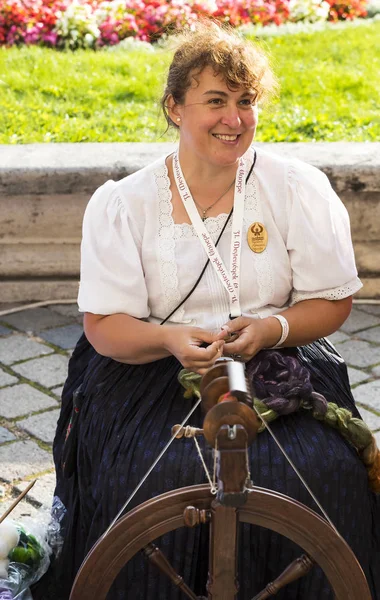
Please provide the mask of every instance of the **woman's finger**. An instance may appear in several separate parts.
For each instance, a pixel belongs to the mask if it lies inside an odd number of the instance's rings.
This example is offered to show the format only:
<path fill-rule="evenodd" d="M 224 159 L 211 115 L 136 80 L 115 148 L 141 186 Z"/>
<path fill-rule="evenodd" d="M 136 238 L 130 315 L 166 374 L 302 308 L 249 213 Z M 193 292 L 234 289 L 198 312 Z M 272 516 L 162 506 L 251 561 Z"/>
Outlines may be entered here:
<path fill-rule="evenodd" d="M 227 322 L 224 326 L 220 329 L 225 330 L 229 333 L 237 332 L 243 329 L 251 324 L 254 319 L 253 318 L 240 316 Z"/>
<path fill-rule="evenodd" d="M 227 327 L 222 327 L 220 332 L 217 334 L 216 335 L 217 340 L 225 340 L 230 335 L 229 331 Z"/>
<path fill-rule="evenodd" d="M 223 344 L 217 344 L 214 348 L 198 349 L 204 352 L 199 352 L 192 356 L 189 355 L 184 361 L 186 368 L 191 370 L 195 370 L 201 368 L 207 369 L 212 367 L 217 359 L 223 355 Z"/>
<path fill-rule="evenodd" d="M 220 332 L 216 335 L 218 340 L 223 340 L 228 343 L 236 340 L 239 336 L 239 332 L 230 332 L 228 328 L 222 328 Z"/>
<path fill-rule="evenodd" d="M 236 355 L 243 356 L 244 360 L 248 360 L 257 353 L 258 349 L 257 345 L 252 340 L 248 341 L 242 341 L 240 337 L 236 342 L 228 343 L 225 344 L 223 349 L 224 355 L 229 356 Z"/>
<path fill-rule="evenodd" d="M 223 350 L 224 354 L 228 355 L 233 354 L 241 354 L 245 352 L 247 345 L 247 344 L 241 342 L 241 340 L 240 339 L 233 342 L 227 343 L 224 344 L 224 348 Z"/>
<path fill-rule="evenodd" d="M 208 361 L 214 359 L 217 355 L 222 353 L 224 342 L 222 341 L 216 341 L 209 345 L 208 347 L 204 348 L 197 347 L 193 347 L 195 351 L 193 355 L 195 360 L 199 360 Z"/>
<path fill-rule="evenodd" d="M 200 328 L 194 328 L 194 332 L 193 332 L 192 336 L 194 340 L 204 342 L 211 345 L 213 343 L 218 340 L 217 339 L 217 334 L 214 333 Z"/>

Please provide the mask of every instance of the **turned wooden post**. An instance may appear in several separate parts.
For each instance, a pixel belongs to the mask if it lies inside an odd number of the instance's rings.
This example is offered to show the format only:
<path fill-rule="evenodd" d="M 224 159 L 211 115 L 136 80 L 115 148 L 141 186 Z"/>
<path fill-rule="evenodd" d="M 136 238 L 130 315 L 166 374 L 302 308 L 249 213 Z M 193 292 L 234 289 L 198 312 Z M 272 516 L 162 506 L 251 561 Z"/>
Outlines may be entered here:
<path fill-rule="evenodd" d="M 238 507 L 243 505 L 246 501 L 245 483 L 247 478 L 247 461 L 246 456 L 247 434 L 245 427 L 239 424 L 234 426 L 226 425 L 221 426 L 216 436 L 217 467 L 218 489 L 217 500 L 213 502 L 211 510 L 209 579 L 207 588 L 209 600 L 231 600 L 236 599 L 239 587 L 237 576 L 238 522 Z"/>

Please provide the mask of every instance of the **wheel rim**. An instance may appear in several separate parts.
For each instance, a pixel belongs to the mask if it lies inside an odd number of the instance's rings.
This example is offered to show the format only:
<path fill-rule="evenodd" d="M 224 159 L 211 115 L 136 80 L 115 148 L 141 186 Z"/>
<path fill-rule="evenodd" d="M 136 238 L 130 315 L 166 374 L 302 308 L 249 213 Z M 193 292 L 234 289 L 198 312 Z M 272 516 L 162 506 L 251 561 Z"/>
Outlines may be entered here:
<path fill-rule="evenodd" d="M 123 566 L 142 548 L 159 537 L 184 525 L 183 511 L 189 504 L 201 509 L 209 509 L 213 498 L 207 485 L 200 485 L 181 489 L 163 494 L 144 503 L 132 510 L 119 520 L 106 537 L 100 539 L 87 556 L 78 573 L 69 600 L 105 600 L 112 583 Z M 323 570 L 338 600 L 371 600 L 371 595 L 363 572 L 352 551 L 343 539 L 335 533 L 328 523 L 302 504 L 283 495 L 263 488 L 255 488 L 248 496 L 247 502 L 239 511 L 239 522 L 262 526 L 283 535 L 303 548 Z"/>

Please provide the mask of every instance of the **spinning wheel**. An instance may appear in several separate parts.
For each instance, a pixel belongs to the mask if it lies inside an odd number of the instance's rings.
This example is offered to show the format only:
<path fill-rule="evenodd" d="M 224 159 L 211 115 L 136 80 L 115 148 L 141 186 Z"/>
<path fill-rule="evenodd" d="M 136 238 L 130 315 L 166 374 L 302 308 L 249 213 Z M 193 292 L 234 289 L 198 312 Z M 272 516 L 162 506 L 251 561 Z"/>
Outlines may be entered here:
<path fill-rule="evenodd" d="M 82 565 L 73 586 L 70 600 L 105 600 L 113 582 L 124 565 L 140 550 L 180 588 L 186 598 L 200 600 L 174 570 L 153 542 L 157 538 L 180 527 L 195 527 L 201 523 L 210 523 L 209 578 L 207 588 L 208 600 L 234 600 L 238 598 L 239 583 L 237 579 L 238 527 L 240 522 L 264 527 L 283 535 L 299 545 L 305 552 L 252 600 L 263 600 L 276 594 L 279 589 L 309 572 L 315 563 L 322 568 L 338 600 L 371 600 L 371 596 L 363 571 L 349 546 L 329 523 L 304 505 L 284 495 L 262 488 L 251 486 L 248 480 L 246 449 L 254 437 L 260 425 L 245 385 L 243 365 L 233 362 L 215 365 L 203 378 L 201 388 L 202 404 L 206 414 L 203 430 L 179 427 L 174 428 L 175 437 L 204 435 L 217 454 L 217 496 L 212 495 L 209 485 L 197 485 L 168 492 L 139 505 L 124 516 L 95 544 Z"/>

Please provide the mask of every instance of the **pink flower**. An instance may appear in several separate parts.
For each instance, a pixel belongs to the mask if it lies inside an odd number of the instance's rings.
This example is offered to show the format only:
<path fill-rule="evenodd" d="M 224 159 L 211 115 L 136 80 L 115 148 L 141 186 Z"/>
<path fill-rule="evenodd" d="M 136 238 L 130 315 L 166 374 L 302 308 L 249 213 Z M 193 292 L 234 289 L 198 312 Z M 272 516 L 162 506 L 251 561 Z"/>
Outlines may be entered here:
<path fill-rule="evenodd" d="M 114 45 L 128 37 L 132 36 L 144 41 L 154 41 L 171 29 L 191 25 L 196 22 L 200 15 L 208 15 L 237 27 L 250 23 L 263 25 L 274 24 L 278 25 L 287 21 L 290 15 L 289 0 L 128 0 L 115 4 L 116 0 L 76 0 L 90 8 L 89 13 L 93 16 L 96 10 L 102 15 L 103 22 L 97 22 L 100 34 L 95 46 Z M 64 13 L 74 0 L 0 0 L 0 45 L 41 44 L 52 46 L 63 45 L 55 29 L 59 11 Z M 327 0 L 330 5 L 329 20 L 349 20 L 366 16 L 367 0 Z"/>

